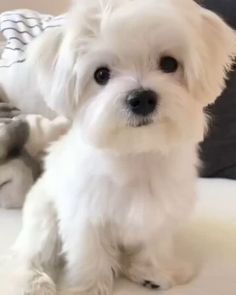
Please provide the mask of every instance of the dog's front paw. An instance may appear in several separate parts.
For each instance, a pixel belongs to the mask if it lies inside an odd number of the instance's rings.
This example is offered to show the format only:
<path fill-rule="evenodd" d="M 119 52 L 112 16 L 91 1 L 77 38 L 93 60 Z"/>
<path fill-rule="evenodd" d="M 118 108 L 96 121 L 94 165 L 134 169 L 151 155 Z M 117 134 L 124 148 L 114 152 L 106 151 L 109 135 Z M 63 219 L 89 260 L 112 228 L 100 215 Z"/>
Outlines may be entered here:
<path fill-rule="evenodd" d="M 170 288 L 174 286 L 174 283 L 171 277 L 166 274 L 166 273 L 159 271 L 154 272 L 153 269 L 148 269 L 133 265 L 125 272 L 126 277 L 133 282 L 150 289 L 156 290 L 160 289 L 161 290 L 165 290 Z"/>
<path fill-rule="evenodd" d="M 56 295 L 56 287 L 53 281 L 47 274 L 29 266 L 31 264 L 30 261 L 26 261 L 14 251 L 10 251 L 6 256 L 0 257 L 0 294 L 3 295 Z"/>
<path fill-rule="evenodd" d="M 3 270 L 1 274 L 0 283 L 0 294 L 3 295 L 56 295 L 56 288 L 54 283 L 46 274 L 31 270 L 27 270 L 19 268 L 8 272 L 7 270 Z"/>
<path fill-rule="evenodd" d="M 24 292 L 24 294 L 31 295 L 56 295 L 56 287 L 54 283 L 50 277 L 47 274 L 40 272 L 35 271 L 30 279 Z"/>
<path fill-rule="evenodd" d="M 155 290 L 165 290 L 173 287 L 177 285 L 181 285 L 187 283 L 192 279 L 194 274 L 193 269 L 189 264 L 181 263 L 181 265 L 176 266 L 176 265 L 172 268 L 165 269 L 159 268 L 154 267 L 150 265 L 148 266 L 132 265 L 129 269 L 125 271 L 125 275 L 132 281 L 141 285 L 144 287 Z"/>

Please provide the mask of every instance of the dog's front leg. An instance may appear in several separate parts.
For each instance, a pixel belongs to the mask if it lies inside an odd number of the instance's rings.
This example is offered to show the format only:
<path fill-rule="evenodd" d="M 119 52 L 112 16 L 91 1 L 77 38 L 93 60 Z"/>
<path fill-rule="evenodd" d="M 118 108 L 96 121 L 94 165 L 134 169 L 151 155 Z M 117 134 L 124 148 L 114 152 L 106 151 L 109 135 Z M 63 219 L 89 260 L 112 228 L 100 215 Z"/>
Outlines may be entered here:
<path fill-rule="evenodd" d="M 126 263 L 122 266 L 122 271 L 126 277 L 132 281 L 150 289 L 161 289 L 163 290 L 168 289 L 176 285 L 186 284 L 193 276 L 194 271 L 192 266 L 190 263 L 177 259 L 176 254 L 173 248 L 172 238 L 169 236 L 161 235 L 160 239 L 155 238 L 143 243 L 143 247 L 140 247 L 139 251 L 133 253 L 125 256 L 126 257 L 122 260 Z"/>
<path fill-rule="evenodd" d="M 76 226 L 70 226 L 70 229 L 67 229 L 66 240 L 64 244 L 64 252 L 66 252 L 66 262 L 67 264 L 65 272 L 65 283 L 63 287 L 67 289 L 59 294 L 90 295 L 112 295 L 112 290 L 114 277 L 118 270 L 118 251 L 106 239 L 106 234 L 102 234 L 95 226 L 84 220 L 76 224 L 72 219 L 71 224 Z"/>
<path fill-rule="evenodd" d="M 20 234 L 9 256 L 6 261 L 1 263 L 0 286 L 0 294 L 5 295 L 20 295 L 24 294 L 31 295 L 52 295 L 56 294 L 56 289 L 52 277 L 55 276 L 55 270 L 58 260 L 59 244 L 57 230 L 57 221 L 53 206 L 43 188 L 41 179 L 32 189 L 27 198 L 23 215 L 23 226 Z"/>

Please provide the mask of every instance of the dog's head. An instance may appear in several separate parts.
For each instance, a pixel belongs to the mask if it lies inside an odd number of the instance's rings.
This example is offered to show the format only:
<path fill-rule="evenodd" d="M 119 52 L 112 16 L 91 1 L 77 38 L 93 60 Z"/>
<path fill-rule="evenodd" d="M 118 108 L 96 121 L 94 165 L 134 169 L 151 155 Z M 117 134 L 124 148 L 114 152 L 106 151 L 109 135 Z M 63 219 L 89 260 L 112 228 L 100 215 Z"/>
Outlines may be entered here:
<path fill-rule="evenodd" d="M 157 150 L 165 152 L 178 145 L 196 143 L 203 138 L 205 124 L 203 108 L 217 98 L 224 88 L 226 73 L 230 68 L 236 50 L 236 40 L 234 32 L 215 14 L 201 7 L 191 0 L 78 0 L 69 15 L 67 25 L 56 32 L 46 34 L 35 45 L 34 55 L 38 59 L 37 76 L 48 104 L 58 112 L 73 118 L 80 134 L 94 146 L 113 150 L 119 152 L 140 152 Z"/>

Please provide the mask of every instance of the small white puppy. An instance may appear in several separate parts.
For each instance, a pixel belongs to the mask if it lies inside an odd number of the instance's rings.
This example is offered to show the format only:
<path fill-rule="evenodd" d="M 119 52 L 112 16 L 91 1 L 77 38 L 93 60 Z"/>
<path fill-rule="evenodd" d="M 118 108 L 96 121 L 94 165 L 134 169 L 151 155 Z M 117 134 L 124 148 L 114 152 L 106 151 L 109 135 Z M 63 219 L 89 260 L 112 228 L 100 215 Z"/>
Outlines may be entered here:
<path fill-rule="evenodd" d="M 214 101 L 224 88 L 226 73 L 229 69 L 235 54 L 236 42 L 234 33 L 219 17 L 190 0 L 78 0 L 69 17 L 69 22 L 65 28 L 45 34 L 34 46 L 33 56 L 28 59 L 34 67 L 39 87 L 53 109 L 73 119 L 73 125 L 67 135 L 53 146 L 46 160 L 46 171 L 28 195 L 24 211 L 23 228 L 14 247 L 14 261 L 0 278 L 0 294 L 5 295 L 27 294 L 36 295 L 56 294 L 56 270 L 62 256 L 65 262 L 65 294 L 104 295 L 111 294 L 114 278 L 121 273 L 133 281 L 150 288 L 163 289 L 187 282 L 193 273 L 186 265 L 177 261 L 173 254 L 171 239 L 176 229 L 191 212 L 195 198 L 195 187 L 197 159 L 197 143 L 203 139 L 206 122 L 203 108 Z"/>

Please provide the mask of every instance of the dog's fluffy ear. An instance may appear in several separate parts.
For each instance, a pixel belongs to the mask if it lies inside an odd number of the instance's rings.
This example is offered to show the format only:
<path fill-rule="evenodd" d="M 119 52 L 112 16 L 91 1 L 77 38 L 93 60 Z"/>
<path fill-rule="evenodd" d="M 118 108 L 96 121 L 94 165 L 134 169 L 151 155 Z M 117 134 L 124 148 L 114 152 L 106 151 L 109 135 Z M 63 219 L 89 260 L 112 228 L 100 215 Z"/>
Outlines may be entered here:
<path fill-rule="evenodd" d="M 214 13 L 204 8 L 200 7 L 202 18 L 202 25 L 200 28 L 199 37 L 204 39 L 202 45 L 194 49 L 197 51 L 194 62 L 196 71 L 188 74 L 190 76 L 194 77 L 193 85 L 194 83 L 198 87 L 194 90 L 197 98 L 205 105 L 212 103 L 222 92 L 225 87 L 225 82 L 228 72 L 231 68 L 236 54 L 236 33 L 219 17 Z"/>
<path fill-rule="evenodd" d="M 28 50 L 28 65 L 31 66 L 31 71 L 35 76 L 41 92 L 47 104 L 50 108 L 58 113 L 67 117 L 72 118 L 81 94 L 80 80 L 77 76 L 77 63 L 82 55 L 86 53 L 92 41 L 100 31 L 102 22 L 114 7 L 116 2 L 130 0 L 76 0 L 74 5 L 69 13 L 65 26 L 44 33 L 32 43 Z"/>
<path fill-rule="evenodd" d="M 68 48 L 68 45 L 66 41 L 64 29 L 63 28 L 59 28 L 44 33 L 30 45 L 27 51 L 27 63 L 30 69 L 29 70 L 35 77 L 36 82 L 39 89 L 48 106 L 53 110 L 60 114 L 69 118 L 73 116 L 74 104 L 76 103 L 79 93 L 74 92 L 78 88 L 77 83 L 75 67 L 75 53 L 72 48 Z"/>
<path fill-rule="evenodd" d="M 65 25 L 59 28 L 45 32 L 33 42 L 27 51 L 27 62 L 30 68 L 29 72 L 34 73 L 36 81 L 44 99 L 50 108 L 60 114 L 72 119 L 81 94 L 80 82 L 77 76 L 77 63 L 82 55 L 86 53 L 91 41 L 99 31 L 100 23 L 104 13 L 108 9 L 110 0 L 77 0 L 68 15 Z"/>

